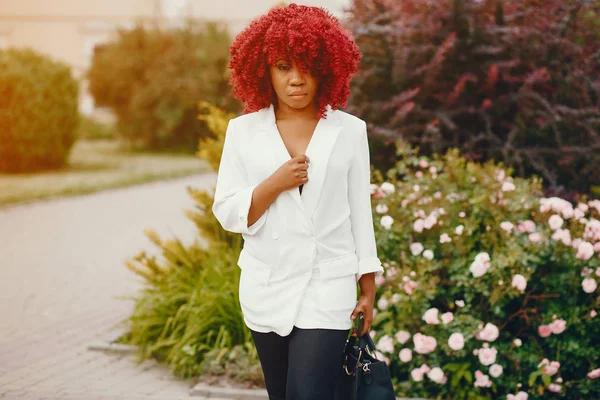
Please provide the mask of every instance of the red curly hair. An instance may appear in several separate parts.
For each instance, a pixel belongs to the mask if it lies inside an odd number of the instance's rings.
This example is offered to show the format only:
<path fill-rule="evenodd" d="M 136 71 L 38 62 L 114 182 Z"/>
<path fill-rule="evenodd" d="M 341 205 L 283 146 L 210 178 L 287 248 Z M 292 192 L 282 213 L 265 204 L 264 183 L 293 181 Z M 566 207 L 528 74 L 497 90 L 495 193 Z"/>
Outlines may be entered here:
<path fill-rule="evenodd" d="M 324 117 L 327 105 L 335 109 L 345 106 L 350 91 L 349 84 L 352 76 L 357 70 L 361 56 L 358 46 L 336 18 L 323 8 L 291 4 L 287 6 L 271 9 L 268 13 L 252 21 L 235 39 L 230 48 L 230 60 L 228 66 L 232 71 L 229 83 L 233 85 L 235 97 L 246 104 L 244 113 L 253 112 L 277 103 L 277 98 L 271 83 L 269 68 L 279 58 L 295 60 L 303 72 L 309 70 L 314 77 L 318 79 L 318 89 L 315 99 L 318 109 L 319 117 Z"/>

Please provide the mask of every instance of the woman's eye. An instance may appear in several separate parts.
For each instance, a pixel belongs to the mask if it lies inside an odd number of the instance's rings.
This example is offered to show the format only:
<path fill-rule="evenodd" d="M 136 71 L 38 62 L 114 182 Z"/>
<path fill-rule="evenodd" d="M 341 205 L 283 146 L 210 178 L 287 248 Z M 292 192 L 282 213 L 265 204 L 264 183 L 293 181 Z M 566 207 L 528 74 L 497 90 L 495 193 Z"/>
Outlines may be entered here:
<path fill-rule="evenodd" d="M 281 65 L 279 65 L 276 67 L 280 70 L 289 70 L 290 68 L 289 66 L 280 64 Z"/>

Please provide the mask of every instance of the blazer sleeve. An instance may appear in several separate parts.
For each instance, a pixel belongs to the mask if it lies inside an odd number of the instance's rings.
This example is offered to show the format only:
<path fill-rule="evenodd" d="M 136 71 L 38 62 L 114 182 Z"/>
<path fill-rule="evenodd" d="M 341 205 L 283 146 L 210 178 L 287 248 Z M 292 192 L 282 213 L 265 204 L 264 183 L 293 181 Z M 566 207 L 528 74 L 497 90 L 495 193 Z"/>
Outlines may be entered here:
<path fill-rule="evenodd" d="M 351 226 L 355 242 L 356 253 L 359 260 L 359 268 L 357 280 L 364 274 L 374 272 L 383 272 L 383 268 L 381 262 L 377 256 L 376 242 L 375 239 L 371 204 L 370 183 L 370 165 L 369 148 L 367 136 L 366 123 L 362 121 L 362 125 L 357 138 L 355 155 L 355 159 L 349 170 L 348 185 L 348 193 L 350 209 Z"/>
<path fill-rule="evenodd" d="M 223 228 L 227 231 L 249 235 L 256 234 L 265 223 L 268 210 L 265 211 L 261 217 L 250 226 L 248 226 L 248 214 L 251 204 L 253 191 L 257 185 L 249 185 L 246 170 L 244 166 L 239 148 L 239 140 L 235 140 L 237 135 L 234 118 L 228 124 L 225 136 L 223 149 L 218 171 L 217 180 L 212 211 Z"/>

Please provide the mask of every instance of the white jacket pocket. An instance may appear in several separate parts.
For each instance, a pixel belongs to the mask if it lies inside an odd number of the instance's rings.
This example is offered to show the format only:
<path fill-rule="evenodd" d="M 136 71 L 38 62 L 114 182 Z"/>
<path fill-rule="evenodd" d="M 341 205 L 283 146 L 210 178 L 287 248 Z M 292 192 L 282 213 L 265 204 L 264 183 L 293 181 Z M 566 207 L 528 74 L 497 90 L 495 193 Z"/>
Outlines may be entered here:
<path fill-rule="evenodd" d="M 270 279 L 272 270 L 270 266 L 251 255 L 246 249 L 242 249 L 240 253 L 238 261 L 238 265 L 242 270 L 245 275 L 262 284 L 268 284 Z"/>
<path fill-rule="evenodd" d="M 319 294 L 321 306 L 324 310 L 348 310 L 350 313 L 356 305 L 357 296 L 356 281 L 356 275 L 358 271 L 358 259 L 355 253 L 321 261 L 318 264 L 320 277 L 319 288 Z"/>

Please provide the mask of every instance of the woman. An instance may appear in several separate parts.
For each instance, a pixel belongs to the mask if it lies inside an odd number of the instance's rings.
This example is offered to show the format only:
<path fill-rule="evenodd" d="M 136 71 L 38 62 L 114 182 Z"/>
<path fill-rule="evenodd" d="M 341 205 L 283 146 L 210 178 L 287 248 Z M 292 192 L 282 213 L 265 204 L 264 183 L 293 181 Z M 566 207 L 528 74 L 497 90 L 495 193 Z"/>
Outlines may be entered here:
<path fill-rule="evenodd" d="M 374 274 L 383 270 L 376 253 L 370 198 L 370 162 L 365 121 L 337 109 L 346 104 L 351 76 L 356 70 L 361 57 L 356 45 L 334 17 L 322 8 L 293 5 L 273 9 L 253 22 L 237 36 L 230 50 L 231 81 L 236 97 L 246 104 L 245 114 L 230 121 L 227 129 L 212 210 L 225 230 L 242 233 L 245 242 L 238 261 L 241 270 L 239 296 L 245 323 L 251 331 L 262 366 L 270 400 L 332 400 L 341 368 L 343 347 L 353 320 L 362 311 L 364 315 L 363 333 L 370 329 L 375 295 Z M 357 302 L 356 282 L 360 285 L 360 296 Z"/>

